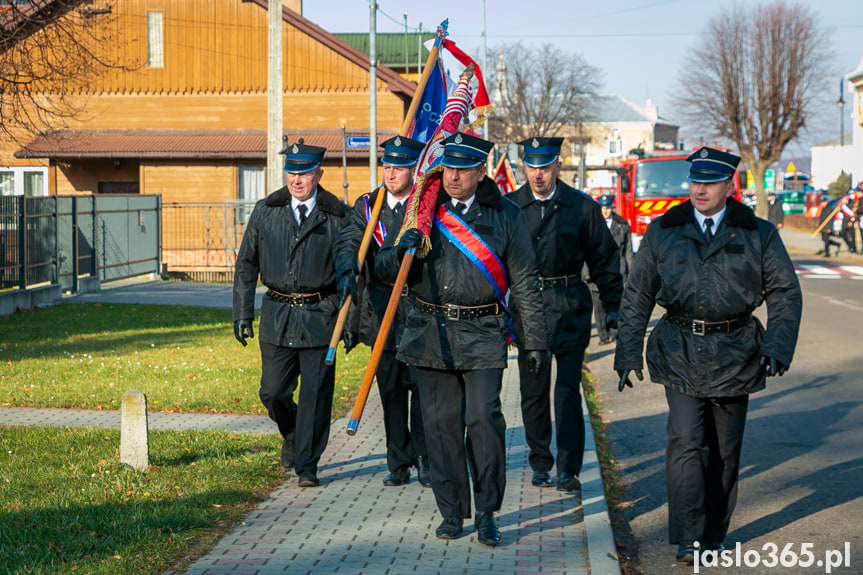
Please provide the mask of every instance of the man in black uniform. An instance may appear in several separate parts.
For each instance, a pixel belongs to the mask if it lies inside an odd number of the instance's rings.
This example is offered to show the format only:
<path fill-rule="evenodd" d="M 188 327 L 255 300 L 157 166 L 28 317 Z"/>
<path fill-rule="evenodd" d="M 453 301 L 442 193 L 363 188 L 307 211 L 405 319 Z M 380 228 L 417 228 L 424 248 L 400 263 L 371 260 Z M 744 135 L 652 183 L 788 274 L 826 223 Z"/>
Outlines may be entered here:
<path fill-rule="evenodd" d="M 376 278 L 374 272 L 374 258 L 386 237 L 399 232 L 404 216 L 407 200 L 413 184 L 413 170 L 425 144 L 405 137 L 398 136 L 381 143 L 384 153 L 382 159 L 385 186 L 357 199 L 352 210 L 350 223 L 340 232 L 336 244 L 336 265 L 339 281 L 340 308 L 349 294 L 357 295 L 357 255 L 366 226 L 379 193 L 386 194 L 374 235 L 365 259 L 360 283 L 365 286 L 353 300 L 354 304 L 343 339 L 348 353 L 359 340 L 371 347 L 375 342 L 389 301 L 393 286 Z M 431 486 L 427 452 L 419 397 L 414 380 L 415 368 L 395 359 L 405 318 L 411 305 L 409 298 L 402 297 L 376 373 L 376 378 L 382 402 L 389 474 L 384 480 L 384 486 L 399 486 L 410 482 L 410 466 L 416 465 L 419 483 L 424 486 Z"/>
<path fill-rule="evenodd" d="M 500 400 L 503 371 L 507 364 L 508 317 L 504 302 L 508 289 L 510 302 L 517 302 L 525 314 L 522 336 L 528 363 L 533 370 L 543 370 L 549 361 L 541 296 L 538 291 L 536 262 L 520 210 L 507 199 L 501 196 L 493 180 L 485 176 L 487 155 L 493 143 L 459 132 L 444 140 L 442 184 L 444 192 L 439 195 L 430 236 L 431 250 L 426 257 L 414 261 L 407 281 L 414 300 L 399 344 L 398 359 L 416 366 L 430 462 L 432 487 L 443 521 L 435 531 L 438 538 L 453 539 L 462 534 L 464 519 L 471 517 L 471 480 L 477 513 L 474 524 L 479 542 L 494 547 L 501 539 L 494 513 L 501 508 L 505 487 L 505 423 Z M 408 229 L 395 247 L 389 238 L 376 259 L 376 272 L 393 282 L 401 259 L 407 250 L 421 245 L 422 235 L 417 228 Z"/>
<path fill-rule="evenodd" d="M 668 407 L 666 466 L 670 543 L 678 545 L 677 560 L 692 565 L 696 551 L 721 553 L 736 502 L 739 462 L 749 394 L 765 389 L 765 377 L 784 374 L 791 362 L 797 340 L 803 299 L 794 268 L 775 226 L 755 216 L 750 209 L 734 199 L 733 175 L 740 160 L 739 156 L 704 146 L 690 156 L 690 199 L 672 208 L 648 226 L 634 261 L 623 298 L 614 365 L 619 375 L 619 390 L 632 385 L 628 377 L 632 369 L 641 380 L 643 339 L 655 303 L 666 309 L 648 339 L 646 356 L 651 380 L 664 386 Z M 767 306 L 767 330 L 751 313 L 766 300 Z"/>
<path fill-rule="evenodd" d="M 557 446 L 557 490 L 574 491 L 580 489 L 579 475 L 582 467 L 585 441 L 583 414 L 580 388 L 584 353 L 589 342 L 592 310 L 590 291 L 582 279 L 582 265 L 588 264 L 607 312 L 608 329 L 615 329 L 622 290 L 618 249 L 595 201 L 590 197 L 568 186 L 559 179 L 561 138 L 536 138 L 520 141 L 524 147 L 523 160 L 528 182 L 508 196 L 522 209 L 538 263 L 540 287 L 549 330 L 548 344 L 557 364 L 554 399 Z M 530 449 L 529 461 L 533 471 L 532 484 L 541 487 L 552 486 L 550 471 L 555 462 L 550 449 L 552 434 L 550 409 L 551 365 L 534 376 L 528 371 L 528 347 L 524 346 L 521 328 L 532 312 L 515 302 L 512 307 L 515 338 L 519 348 L 519 368 L 522 398 L 521 406 L 527 443 Z"/>
<path fill-rule="evenodd" d="M 321 165 L 325 148 L 297 143 L 284 149 L 287 185 L 256 204 L 246 229 L 236 262 L 233 295 L 234 335 L 244 346 L 253 335 L 254 299 L 258 277 L 268 289 L 262 301 L 259 331 L 262 362 L 260 398 L 284 438 L 281 453 L 281 466 L 295 469 L 300 487 L 318 486 L 317 464 L 328 442 L 334 386 L 335 368 L 324 361 L 337 314 L 336 276 L 332 246 L 339 232 L 348 221 L 348 207 L 318 185 L 323 172 Z M 297 404 L 293 397 L 300 376 L 302 383 Z"/>
<path fill-rule="evenodd" d="M 633 256 L 630 226 L 626 220 L 614 212 L 614 197 L 609 195 L 599 196 L 597 201 L 604 219 L 619 250 L 620 260 L 620 271 L 624 285 L 626 280 Z M 591 292 L 593 306 L 599 344 L 610 344 L 616 336 L 616 331 L 608 329 L 606 325 L 606 314 L 599 291 L 599 287 L 591 280 L 589 267 L 585 266 L 583 276 Z"/>

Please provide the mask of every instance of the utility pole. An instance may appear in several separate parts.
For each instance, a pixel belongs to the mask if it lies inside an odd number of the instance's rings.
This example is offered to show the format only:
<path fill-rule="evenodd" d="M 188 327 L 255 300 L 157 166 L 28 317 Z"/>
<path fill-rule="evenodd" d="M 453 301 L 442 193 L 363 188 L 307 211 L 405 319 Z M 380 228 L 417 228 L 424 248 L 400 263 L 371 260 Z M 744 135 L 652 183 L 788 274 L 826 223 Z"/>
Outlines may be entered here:
<path fill-rule="evenodd" d="M 265 194 L 279 189 L 284 186 L 284 177 L 283 164 L 278 153 L 282 150 L 283 122 L 283 91 L 282 38 L 282 5 L 281 0 L 268 0 L 268 72 L 267 125 L 267 152 L 266 189 Z"/>
<path fill-rule="evenodd" d="M 838 106 L 840 111 L 840 133 L 841 145 L 844 149 L 845 142 L 844 133 L 844 87 L 845 79 L 844 77 L 840 79 L 840 93 L 838 102 Z"/>
<path fill-rule="evenodd" d="M 408 51 L 409 51 L 408 34 L 408 14 L 406 11 L 403 16 L 404 16 L 404 52 L 405 70 L 405 79 L 408 79 L 410 66 Z"/>
<path fill-rule="evenodd" d="M 376 88 L 377 72 L 376 67 L 377 63 L 376 52 L 376 13 L 377 7 L 376 0 L 370 0 L 370 18 L 369 51 L 370 78 L 369 83 L 370 96 L 369 129 L 369 148 L 370 192 L 377 188 L 377 141 L 376 118 Z"/>

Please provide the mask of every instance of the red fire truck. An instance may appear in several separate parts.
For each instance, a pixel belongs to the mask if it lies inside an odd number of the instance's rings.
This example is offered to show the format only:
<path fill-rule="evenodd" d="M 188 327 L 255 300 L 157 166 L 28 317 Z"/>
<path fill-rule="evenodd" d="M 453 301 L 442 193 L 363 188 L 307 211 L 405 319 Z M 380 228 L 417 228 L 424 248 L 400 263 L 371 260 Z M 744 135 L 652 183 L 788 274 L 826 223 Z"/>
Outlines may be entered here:
<path fill-rule="evenodd" d="M 687 151 L 666 151 L 646 152 L 639 149 L 631 151 L 629 157 L 623 161 L 617 171 L 618 176 L 615 197 L 616 212 L 628 221 L 632 232 L 633 250 L 637 250 L 641 239 L 649 223 L 670 208 L 688 199 L 690 183 L 688 179 L 690 163 L 685 160 L 692 153 Z M 741 200 L 739 181 L 735 173 L 735 197 Z"/>

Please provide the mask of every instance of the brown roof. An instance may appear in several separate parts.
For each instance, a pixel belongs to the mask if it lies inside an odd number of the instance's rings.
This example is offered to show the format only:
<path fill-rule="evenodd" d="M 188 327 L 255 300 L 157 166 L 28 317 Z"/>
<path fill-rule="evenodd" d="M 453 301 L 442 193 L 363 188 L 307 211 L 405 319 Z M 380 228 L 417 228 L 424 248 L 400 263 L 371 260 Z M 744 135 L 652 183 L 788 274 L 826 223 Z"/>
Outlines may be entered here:
<path fill-rule="evenodd" d="M 369 57 L 361 51 L 311 22 L 289 8 L 283 6 L 283 20 L 333 50 L 362 68 L 369 69 Z M 390 68 L 378 65 L 376 69 L 376 75 L 382 81 L 386 82 L 391 92 L 404 95 L 409 99 L 413 97 L 417 86 L 415 82 L 408 81 Z M 268 9 L 268 0 L 242 0 L 254 3 L 264 9 Z"/>
<path fill-rule="evenodd" d="M 81 159 L 88 158 L 230 159 L 266 159 L 267 135 L 264 130 L 207 130 L 61 130 L 39 135 L 15 153 L 16 158 Z M 301 137 L 306 144 L 328 148 L 324 159 L 340 159 L 342 155 L 342 130 L 336 129 L 300 130 L 293 129 L 284 131 L 288 143 L 296 142 Z M 368 157 L 368 147 L 351 147 L 345 152 L 348 158 Z M 347 130 L 346 137 L 369 137 L 368 131 Z M 383 130 L 378 132 L 378 143 L 395 135 L 395 131 Z"/>

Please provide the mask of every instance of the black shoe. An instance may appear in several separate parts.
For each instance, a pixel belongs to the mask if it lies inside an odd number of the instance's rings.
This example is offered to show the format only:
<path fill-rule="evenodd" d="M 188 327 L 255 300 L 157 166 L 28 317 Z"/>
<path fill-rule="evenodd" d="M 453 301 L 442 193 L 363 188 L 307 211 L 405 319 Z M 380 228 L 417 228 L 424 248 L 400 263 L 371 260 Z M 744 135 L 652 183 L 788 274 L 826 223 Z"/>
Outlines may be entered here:
<path fill-rule="evenodd" d="M 309 472 L 304 472 L 300 474 L 299 473 L 298 486 L 302 488 L 318 487 L 321 484 L 315 473 Z"/>
<path fill-rule="evenodd" d="M 284 438 L 281 452 L 280 463 L 283 468 L 290 469 L 294 468 L 295 446 L 295 434 L 291 433 Z"/>
<path fill-rule="evenodd" d="M 601 338 L 599 339 L 599 343 L 600 345 L 604 345 L 611 344 L 614 340 L 610 337 L 604 337 L 606 338 Z"/>
<path fill-rule="evenodd" d="M 495 518 L 493 512 L 479 512 L 476 517 L 474 526 L 477 534 L 477 538 L 480 543 L 489 546 L 495 546 L 501 541 L 501 535 Z"/>
<path fill-rule="evenodd" d="M 446 517 L 436 529 L 435 533 L 437 538 L 450 540 L 451 539 L 455 539 L 461 535 L 463 531 L 463 519 L 455 517 Z"/>
<path fill-rule="evenodd" d="M 578 491 L 582 488 L 578 477 L 568 472 L 563 472 L 558 476 L 556 488 L 559 491 L 569 492 L 574 491 Z"/>
<path fill-rule="evenodd" d="M 702 551 L 713 551 L 717 553 L 717 554 L 725 551 L 724 545 L 720 542 L 706 542 L 702 547 Z"/>
<path fill-rule="evenodd" d="M 551 487 L 553 483 L 548 471 L 544 470 L 538 470 L 533 472 L 533 476 L 531 482 L 533 486 L 542 487 Z"/>
<path fill-rule="evenodd" d="M 424 487 L 431 487 L 430 470 L 427 457 L 419 456 L 417 458 L 416 465 L 418 482 Z"/>
<path fill-rule="evenodd" d="M 389 474 L 383 481 L 385 486 L 400 486 L 409 483 L 410 479 L 410 467 L 405 467 Z"/>
<path fill-rule="evenodd" d="M 695 543 L 697 542 L 688 540 L 680 542 L 676 556 L 676 560 L 681 563 L 688 565 L 693 565 L 694 563 Z"/>

